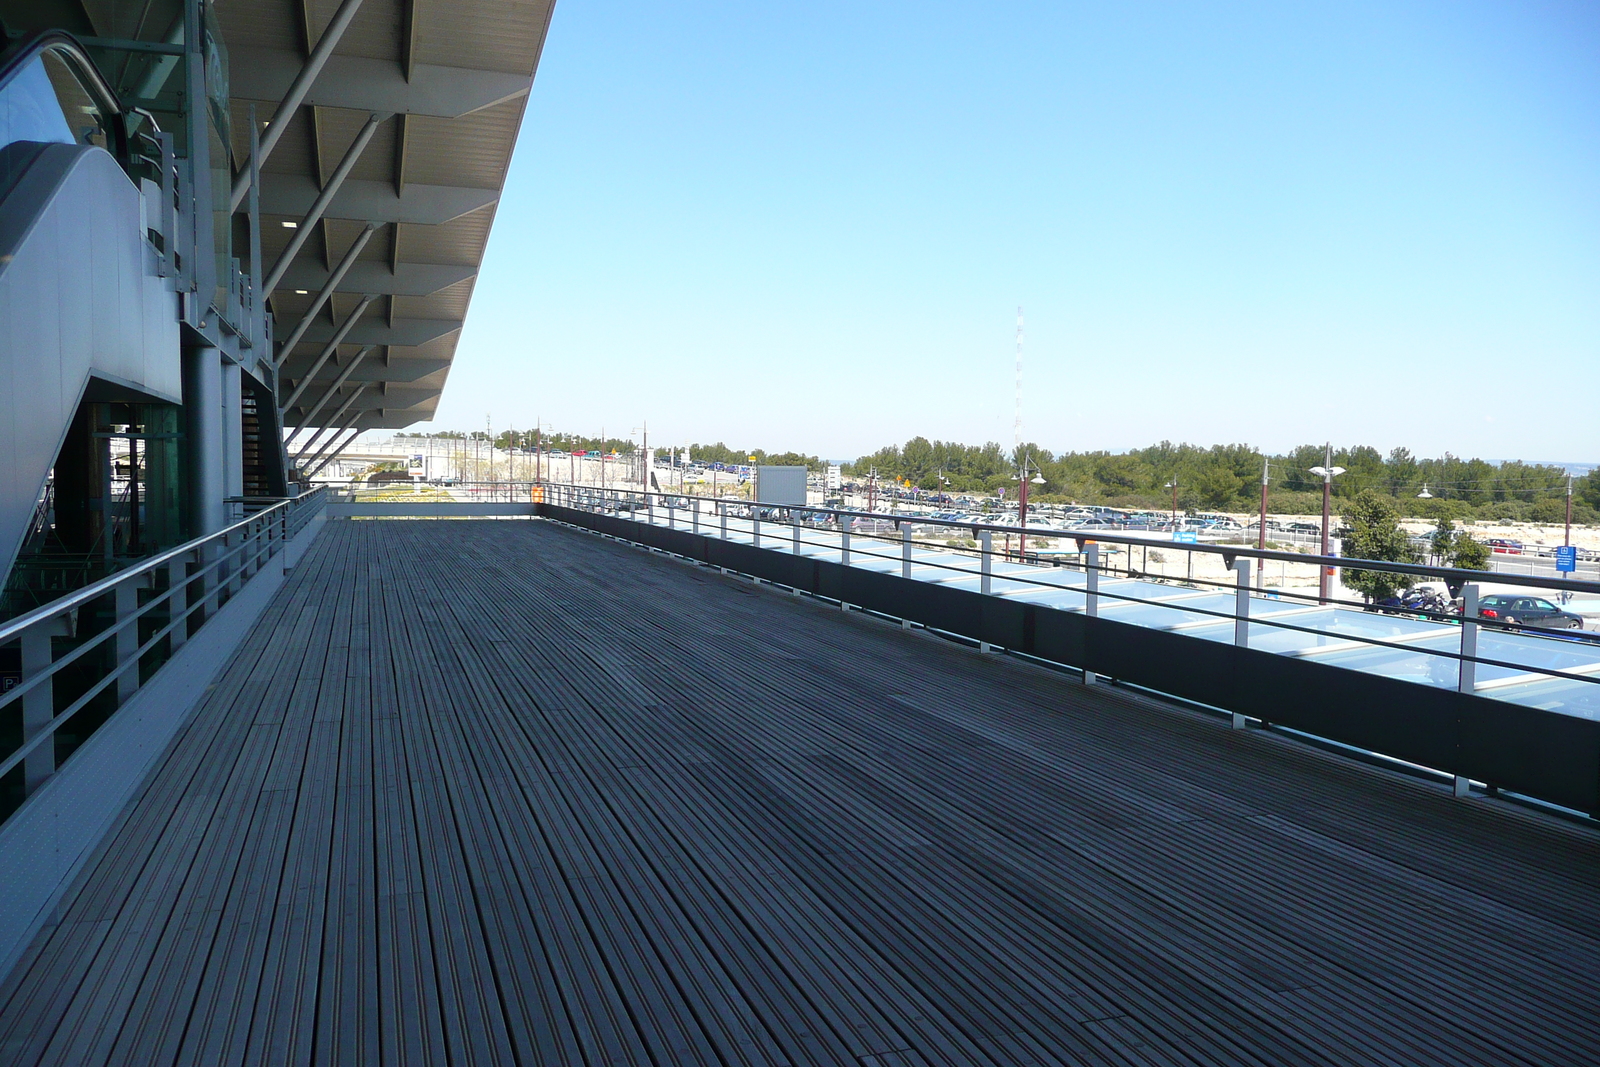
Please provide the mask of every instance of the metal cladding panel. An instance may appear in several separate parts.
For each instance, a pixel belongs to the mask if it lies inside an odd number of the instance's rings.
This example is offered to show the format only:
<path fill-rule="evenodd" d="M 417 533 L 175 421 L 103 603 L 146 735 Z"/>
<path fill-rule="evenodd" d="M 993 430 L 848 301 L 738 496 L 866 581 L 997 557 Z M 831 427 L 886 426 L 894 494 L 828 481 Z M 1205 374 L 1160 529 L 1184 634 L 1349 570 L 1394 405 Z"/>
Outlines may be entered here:
<path fill-rule="evenodd" d="M 0 205 L 0 393 L 11 401 L 0 405 L 0 444 L 6 451 L 0 466 L 0 573 L 8 572 L 80 398 L 93 377 L 133 397 L 177 403 L 181 400 L 181 369 L 176 297 L 169 280 L 158 278 L 143 242 L 140 195 L 110 153 L 92 146 L 53 144 L 35 155 Z"/>
<path fill-rule="evenodd" d="M 1177 697 L 1462 776 L 1600 816 L 1600 723 L 1420 684 L 1115 621 L 1005 600 L 785 552 L 780 544 L 763 548 L 542 503 L 537 514 L 658 548 L 970 639 L 1021 652 Z"/>

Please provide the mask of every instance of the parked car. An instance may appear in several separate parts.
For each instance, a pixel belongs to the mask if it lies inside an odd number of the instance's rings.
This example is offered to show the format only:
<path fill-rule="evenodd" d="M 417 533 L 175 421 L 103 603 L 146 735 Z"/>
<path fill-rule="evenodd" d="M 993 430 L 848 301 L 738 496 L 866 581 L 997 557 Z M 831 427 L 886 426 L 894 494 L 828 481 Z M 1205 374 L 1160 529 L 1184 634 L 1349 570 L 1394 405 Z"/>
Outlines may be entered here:
<path fill-rule="evenodd" d="M 1524 545 L 1520 542 L 1515 540 L 1500 538 L 1491 538 L 1486 541 L 1492 552 L 1497 553 L 1517 555 L 1523 553 Z"/>
<path fill-rule="evenodd" d="M 1537 629 L 1582 629 L 1584 620 L 1582 616 L 1562 610 L 1546 599 L 1526 595 L 1492 594 L 1481 598 L 1479 602 L 1479 616 L 1508 626 Z"/>

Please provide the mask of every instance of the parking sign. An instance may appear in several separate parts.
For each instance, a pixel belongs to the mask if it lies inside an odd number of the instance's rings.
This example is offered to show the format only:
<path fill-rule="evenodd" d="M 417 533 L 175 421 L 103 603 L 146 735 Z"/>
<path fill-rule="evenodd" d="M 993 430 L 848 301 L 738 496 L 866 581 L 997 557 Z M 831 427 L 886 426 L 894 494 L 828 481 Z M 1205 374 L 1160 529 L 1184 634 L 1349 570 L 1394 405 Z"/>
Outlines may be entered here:
<path fill-rule="evenodd" d="M 1556 546 L 1555 551 L 1556 568 L 1557 572 L 1576 572 L 1577 552 L 1576 546 Z"/>

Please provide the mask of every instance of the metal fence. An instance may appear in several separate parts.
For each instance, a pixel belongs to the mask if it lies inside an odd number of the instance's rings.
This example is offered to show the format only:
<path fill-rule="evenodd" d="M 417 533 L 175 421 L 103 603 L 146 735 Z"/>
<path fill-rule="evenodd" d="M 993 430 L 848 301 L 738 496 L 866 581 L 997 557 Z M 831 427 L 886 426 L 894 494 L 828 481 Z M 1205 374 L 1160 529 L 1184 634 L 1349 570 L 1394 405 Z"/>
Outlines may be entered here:
<path fill-rule="evenodd" d="M 8 658 L 14 669 L 0 674 L 0 745 L 0 820 L 53 775 L 60 764 L 264 567 L 279 557 L 288 544 L 325 505 L 325 492 L 315 490 L 299 497 L 278 501 L 219 531 L 149 558 L 0 626 L 0 655 Z"/>
<path fill-rule="evenodd" d="M 703 500 L 667 494 L 546 485 L 540 513 L 831 600 L 998 648 L 1038 656 L 1081 669 L 1087 682 L 1103 675 L 1232 712 L 1235 726 L 1271 722 L 1454 775 L 1458 792 L 1479 781 L 1589 812 L 1600 810 L 1600 650 L 1593 633 L 1547 633 L 1507 624 L 1478 610 L 1480 572 L 1205 544 L 1163 543 L 1162 548 L 1222 558 L 1229 579 L 1159 583 L 1106 563 L 1105 548 L 1147 543 L 1118 535 L 1028 526 L 1025 536 L 1073 539 L 1081 550 L 1070 562 L 1040 560 L 996 551 L 997 536 L 1023 537 L 1018 527 L 892 516 L 816 506 L 784 508 Z M 1251 566 L 1278 561 L 1389 572 L 1458 586 L 1457 607 L 1433 611 L 1379 612 L 1363 601 L 1287 593 L 1262 596 L 1250 586 Z M 1600 596 L 1600 583 L 1494 574 L 1495 583 Z M 969 534 L 973 549 L 935 552 L 916 540 L 919 531 L 953 528 Z"/>

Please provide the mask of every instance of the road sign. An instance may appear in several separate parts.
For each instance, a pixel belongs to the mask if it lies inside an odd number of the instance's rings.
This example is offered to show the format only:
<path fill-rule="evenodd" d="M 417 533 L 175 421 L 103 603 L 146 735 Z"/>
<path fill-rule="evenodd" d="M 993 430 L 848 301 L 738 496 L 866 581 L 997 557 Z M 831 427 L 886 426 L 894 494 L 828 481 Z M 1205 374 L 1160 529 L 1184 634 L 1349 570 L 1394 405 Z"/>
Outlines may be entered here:
<path fill-rule="evenodd" d="M 1173 536 L 1173 541 L 1177 543 L 1197 543 L 1198 539 L 1198 534 L 1194 531 L 1174 531 Z"/>
<path fill-rule="evenodd" d="M 1576 546 L 1556 546 L 1555 551 L 1556 568 L 1557 572 L 1576 572 L 1577 552 Z"/>

